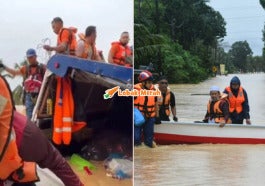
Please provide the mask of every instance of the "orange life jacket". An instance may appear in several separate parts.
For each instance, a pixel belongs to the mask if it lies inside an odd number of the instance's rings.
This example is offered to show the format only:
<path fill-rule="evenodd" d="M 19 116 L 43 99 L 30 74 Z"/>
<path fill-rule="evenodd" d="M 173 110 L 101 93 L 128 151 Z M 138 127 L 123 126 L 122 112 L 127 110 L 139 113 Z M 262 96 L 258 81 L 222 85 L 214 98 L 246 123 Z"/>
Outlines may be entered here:
<path fill-rule="evenodd" d="M 32 162 L 24 162 L 19 155 L 16 140 L 16 136 L 13 128 L 14 106 L 12 102 L 11 93 L 9 87 L 5 81 L 1 76 L 0 81 L 0 89 L 1 87 L 0 96 L 0 171 L 0 180 L 5 180 L 9 178 L 17 182 L 32 182 L 40 180 L 37 175 L 36 168 L 36 164 Z"/>
<path fill-rule="evenodd" d="M 113 62 L 116 64 L 124 66 L 129 66 L 131 67 L 132 65 L 127 63 L 126 60 L 127 57 L 131 57 L 132 55 L 132 53 L 130 47 L 126 45 L 126 46 L 123 45 L 119 42 L 113 42 L 112 45 L 116 45 L 118 48 L 118 52 L 115 53 L 113 57 Z"/>
<path fill-rule="evenodd" d="M 67 46 L 67 49 L 65 53 L 64 51 L 64 54 L 71 55 L 73 55 L 74 57 L 76 48 L 77 45 L 75 33 L 77 32 L 77 28 L 73 27 L 68 27 L 70 28 L 62 28 L 59 33 L 58 35 L 57 42 L 57 46 L 61 44 L 62 42 L 62 34 L 65 30 L 68 31 L 69 35 Z"/>
<path fill-rule="evenodd" d="M 59 145 L 63 143 L 67 145 L 69 145 L 71 141 L 72 133 L 77 131 L 81 129 L 86 126 L 86 122 L 75 122 L 73 121 L 74 115 L 74 102 L 72 92 L 71 79 L 68 77 L 60 78 L 62 77 L 57 77 L 56 99 L 54 112 L 53 125 L 53 136 L 52 138 L 54 143 Z"/>
<path fill-rule="evenodd" d="M 97 51 L 95 46 L 92 46 L 87 43 L 85 39 L 85 35 L 82 33 L 78 34 L 78 35 L 81 41 L 82 40 L 84 43 L 84 48 L 83 53 L 81 57 L 82 58 L 92 60 L 96 60 L 96 57 Z"/>
<path fill-rule="evenodd" d="M 140 110 L 144 117 L 148 118 L 155 117 L 156 115 L 155 100 L 155 96 L 137 96 L 137 97 L 134 101 L 134 106 Z M 138 83 L 133 87 L 139 91 L 142 89 L 143 89 L 141 83 Z M 150 90 L 154 90 L 154 89 L 153 85 L 150 89 Z"/>
<path fill-rule="evenodd" d="M 220 103 L 223 101 L 221 100 L 217 100 L 219 101 L 215 102 L 213 110 L 214 113 L 210 113 L 213 114 L 214 119 L 215 123 L 225 122 L 225 119 L 223 114 L 221 110 L 220 109 Z M 207 107 L 207 111 L 208 113 L 212 112 L 210 110 L 211 101 L 209 101 Z"/>
<path fill-rule="evenodd" d="M 168 116 L 170 115 L 170 111 L 169 107 L 170 103 L 170 91 L 168 88 L 166 93 L 165 100 L 162 94 L 161 92 L 161 96 L 158 97 L 158 104 L 160 108 L 162 105 L 164 106 L 166 115 Z"/>
<path fill-rule="evenodd" d="M 228 92 L 228 99 L 230 104 L 229 111 L 231 113 L 235 111 L 238 113 L 241 113 L 243 110 L 243 102 L 245 101 L 244 92 L 243 94 L 243 89 L 240 85 L 237 97 L 235 97 L 231 90 L 230 86 L 226 87 L 226 91 Z"/>

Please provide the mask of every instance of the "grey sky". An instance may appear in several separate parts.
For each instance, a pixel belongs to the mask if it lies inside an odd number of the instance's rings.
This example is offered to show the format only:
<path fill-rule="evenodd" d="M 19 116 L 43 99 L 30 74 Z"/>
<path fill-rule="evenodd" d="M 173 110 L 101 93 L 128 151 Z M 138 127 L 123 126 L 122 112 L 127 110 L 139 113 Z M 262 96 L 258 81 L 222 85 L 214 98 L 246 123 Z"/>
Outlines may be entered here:
<path fill-rule="evenodd" d="M 97 48 L 103 51 L 105 58 L 107 57 L 111 42 L 116 41 L 119 39 L 121 32 L 125 31 L 129 31 L 131 39 L 130 44 L 133 44 L 133 0 L 51 0 L 10 0 L 6 1 L 1 1 L 0 12 L 0 22 L 1 26 L 0 37 L 0 49 L 1 47 L 0 57 L 6 65 L 13 67 L 15 62 L 21 62 L 25 57 L 25 53 L 28 48 L 36 48 L 44 38 L 50 38 L 52 45 L 56 45 L 56 36 L 53 32 L 51 26 L 51 20 L 55 17 L 59 16 L 63 19 L 65 27 L 73 26 L 78 28 L 78 33 L 84 32 L 86 27 L 90 25 L 95 25 L 97 28 Z M 38 50 L 39 60 L 43 63 L 44 50 Z"/>
<path fill-rule="evenodd" d="M 255 56 L 256 55 L 261 55 L 263 46 L 262 35 L 262 30 L 264 26 L 265 18 L 265 12 L 259 3 L 259 0 L 210 0 L 209 5 L 221 13 L 227 23 L 226 28 L 227 32 L 227 36 L 225 37 L 224 42 L 228 42 L 227 44 L 231 46 L 234 42 L 247 40 Z M 227 50 L 229 47 L 224 48 Z"/>

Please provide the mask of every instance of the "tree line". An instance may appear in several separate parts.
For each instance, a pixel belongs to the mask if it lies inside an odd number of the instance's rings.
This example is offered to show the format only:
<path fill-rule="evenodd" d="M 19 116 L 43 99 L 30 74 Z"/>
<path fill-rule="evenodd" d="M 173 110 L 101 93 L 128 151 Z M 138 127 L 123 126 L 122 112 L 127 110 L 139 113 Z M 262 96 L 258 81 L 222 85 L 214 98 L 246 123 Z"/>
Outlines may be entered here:
<path fill-rule="evenodd" d="M 240 41 L 233 43 L 229 51 L 225 51 L 223 45 L 223 39 L 226 35 L 226 23 L 220 12 L 216 11 L 207 4 L 208 0 L 169 0 L 165 1 L 161 0 L 134 0 L 134 52 L 135 58 L 134 60 L 135 68 L 140 68 L 141 64 L 147 66 L 152 63 L 156 72 L 160 74 L 166 75 L 171 83 L 196 83 L 204 80 L 213 74 L 213 66 L 219 67 L 219 64 L 225 64 L 228 73 L 241 72 L 265 71 L 264 58 L 261 56 L 253 56 L 253 53 L 247 41 Z"/>

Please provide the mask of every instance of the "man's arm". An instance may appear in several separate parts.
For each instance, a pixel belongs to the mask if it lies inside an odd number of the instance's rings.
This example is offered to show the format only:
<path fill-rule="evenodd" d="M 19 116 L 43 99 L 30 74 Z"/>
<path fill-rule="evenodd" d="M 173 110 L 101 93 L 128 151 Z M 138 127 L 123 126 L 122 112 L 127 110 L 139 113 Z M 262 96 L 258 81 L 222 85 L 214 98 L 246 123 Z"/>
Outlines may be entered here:
<path fill-rule="evenodd" d="M 171 96 L 170 94 L 170 103 L 171 111 L 173 116 L 173 120 L 176 121 L 178 121 L 178 119 L 176 115 L 177 115 L 176 110 L 175 96 L 174 96 L 173 92 L 170 92 Z"/>
<path fill-rule="evenodd" d="M 117 50 L 116 48 L 118 48 L 114 45 L 113 45 L 110 50 L 109 52 L 108 59 L 109 64 L 110 63 L 114 63 L 113 58 Z"/>
<path fill-rule="evenodd" d="M 69 36 L 70 32 L 66 29 L 64 29 L 60 35 L 57 36 L 60 37 L 61 37 L 61 43 L 59 45 L 55 46 L 44 45 L 43 48 L 47 50 L 48 51 L 54 51 L 58 53 L 63 53 L 67 50 L 67 46 L 68 46 L 70 41 L 69 40 Z"/>
<path fill-rule="evenodd" d="M 21 71 L 22 70 L 18 70 L 12 69 L 6 66 L 4 66 L 5 71 L 6 71 L 14 76 L 19 75 L 23 75 Z"/>
<path fill-rule="evenodd" d="M 229 105 L 228 100 L 223 100 L 221 104 L 220 102 L 220 109 L 222 112 L 224 116 L 225 122 L 226 123 L 228 123 L 229 119 Z"/>
<path fill-rule="evenodd" d="M 246 123 L 249 124 L 251 124 L 249 112 L 250 110 L 248 101 L 248 97 L 246 92 L 243 88 L 243 92 L 245 99 L 245 100 L 242 106 L 243 107 L 243 111 L 244 119 L 246 119 Z"/>

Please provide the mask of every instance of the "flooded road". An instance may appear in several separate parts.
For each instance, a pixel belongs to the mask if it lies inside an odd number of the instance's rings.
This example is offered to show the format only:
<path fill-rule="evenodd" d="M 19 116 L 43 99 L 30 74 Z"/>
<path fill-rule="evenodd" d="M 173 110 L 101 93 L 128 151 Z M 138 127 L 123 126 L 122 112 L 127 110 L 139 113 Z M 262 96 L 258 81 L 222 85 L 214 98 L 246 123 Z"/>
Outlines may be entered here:
<path fill-rule="evenodd" d="M 151 149 L 143 146 L 135 148 L 134 175 L 134 185 L 139 186 L 182 185 L 231 185 L 235 186 L 248 185 L 265 185 L 265 145 L 236 145 L 204 144 L 198 145 L 172 145 L 158 146 L 157 148 Z M 199 84 L 179 85 L 170 85 L 171 90 L 175 93 L 177 105 L 177 114 L 179 121 L 184 122 L 202 120 L 206 111 L 206 105 L 209 98 L 209 88 L 213 85 L 218 85 L 222 91 L 229 84 L 231 79 L 234 75 L 218 76 Z M 265 105 L 264 93 L 265 87 L 265 74 L 238 74 L 242 85 L 248 93 L 250 108 L 250 113 L 252 124 L 261 125 L 265 125 L 265 113 L 264 109 Z"/>

